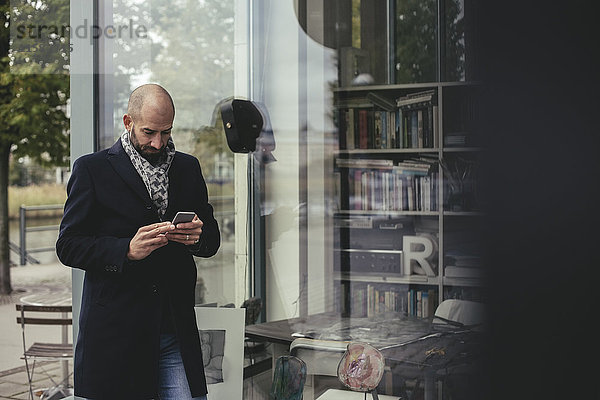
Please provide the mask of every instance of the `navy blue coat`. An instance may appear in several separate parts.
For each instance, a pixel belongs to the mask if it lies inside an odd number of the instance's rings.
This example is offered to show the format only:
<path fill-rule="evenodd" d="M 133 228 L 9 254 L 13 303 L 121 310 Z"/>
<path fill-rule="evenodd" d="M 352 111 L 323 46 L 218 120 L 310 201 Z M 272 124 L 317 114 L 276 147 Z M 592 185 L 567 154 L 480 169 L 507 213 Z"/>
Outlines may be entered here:
<path fill-rule="evenodd" d="M 109 149 L 83 156 L 75 161 L 67 189 L 68 195 L 56 247 L 58 257 L 64 265 L 85 270 L 78 336 L 74 364 L 75 395 L 96 399 L 151 399 L 157 396 L 159 340 L 162 314 L 161 301 L 170 306 L 192 395 L 199 396 L 207 393 L 200 342 L 194 309 L 195 300 L 196 268 L 193 256 L 210 257 L 216 253 L 220 244 L 219 228 L 208 200 L 206 185 L 197 158 L 176 151 L 169 173 L 169 205 L 163 220 L 171 220 L 177 211 L 194 211 L 204 223 L 201 239 L 198 245 L 192 247 L 174 242 L 156 250 L 143 260 L 130 262 L 126 257 L 130 240 L 140 227 L 161 221 L 149 195 L 119 140 Z"/>

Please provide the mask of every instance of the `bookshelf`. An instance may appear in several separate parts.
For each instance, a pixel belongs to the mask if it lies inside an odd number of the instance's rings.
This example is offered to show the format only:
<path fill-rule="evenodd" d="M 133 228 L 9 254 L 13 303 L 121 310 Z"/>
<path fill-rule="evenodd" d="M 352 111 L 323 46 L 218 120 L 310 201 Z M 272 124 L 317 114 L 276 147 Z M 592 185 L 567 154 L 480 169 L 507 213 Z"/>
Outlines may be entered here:
<path fill-rule="evenodd" d="M 427 83 L 356 86 L 334 89 L 335 122 L 338 134 L 338 147 L 333 155 L 336 208 L 332 224 L 334 233 L 333 260 L 334 293 L 336 311 L 358 317 L 370 317 L 385 311 L 395 311 L 430 318 L 436 305 L 448 298 L 481 300 L 485 297 L 480 237 L 483 213 L 478 194 L 478 168 L 483 151 L 477 130 L 479 84 L 475 82 L 435 82 Z"/>

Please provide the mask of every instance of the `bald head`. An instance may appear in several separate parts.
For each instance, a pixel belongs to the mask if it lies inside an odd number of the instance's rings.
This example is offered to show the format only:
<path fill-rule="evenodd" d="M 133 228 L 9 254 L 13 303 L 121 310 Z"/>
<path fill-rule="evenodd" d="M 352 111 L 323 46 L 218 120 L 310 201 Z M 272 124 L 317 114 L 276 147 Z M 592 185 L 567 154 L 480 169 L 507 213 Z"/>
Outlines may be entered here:
<path fill-rule="evenodd" d="M 157 113 L 166 117 L 170 115 L 173 119 L 175 114 L 175 109 L 173 101 L 169 93 L 162 87 L 156 84 L 145 84 L 137 88 L 131 93 L 128 104 L 127 113 L 135 120 L 139 120 L 143 113 L 150 113 L 157 114 Z"/>
<path fill-rule="evenodd" d="M 129 137 L 133 146 L 141 156 L 145 158 L 152 164 L 159 161 L 165 152 L 167 144 L 171 134 L 175 111 L 172 99 L 168 92 L 160 86 L 155 84 L 146 84 L 135 89 L 130 96 L 127 113 L 123 117 L 123 122 L 126 130 L 130 132 Z"/>

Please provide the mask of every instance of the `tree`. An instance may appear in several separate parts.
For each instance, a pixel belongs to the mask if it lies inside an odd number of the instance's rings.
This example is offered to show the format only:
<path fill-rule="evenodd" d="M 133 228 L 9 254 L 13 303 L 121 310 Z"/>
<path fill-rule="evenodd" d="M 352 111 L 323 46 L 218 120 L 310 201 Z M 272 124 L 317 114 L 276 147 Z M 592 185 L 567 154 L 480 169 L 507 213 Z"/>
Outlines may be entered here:
<path fill-rule="evenodd" d="M 0 206 L 0 293 L 7 294 L 12 292 L 10 276 L 10 257 L 8 243 L 8 181 L 9 157 L 11 153 L 18 157 L 28 155 L 43 166 L 58 165 L 68 165 L 69 149 L 69 123 L 66 113 L 66 106 L 69 95 L 68 57 L 69 47 L 68 27 L 69 15 L 69 0 L 40 1 L 22 0 L 18 7 L 11 7 L 9 0 L 0 0 L 0 122 Z M 15 36 L 15 32 L 23 33 L 22 37 Z M 54 21 L 49 24 L 41 21 Z"/>
<path fill-rule="evenodd" d="M 395 60 L 396 66 L 395 83 L 431 82 L 436 80 L 437 58 L 436 52 L 437 32 L 438 27 L 437 20 L 437 2 L 430 0 L 402 0 L 396 2 L 395 27 Z M 439 44 L 445 47 L 446 58 L 444 68 L 446 75 L 443 80 L 459 80 L 464 79 L 464 24 L 461 1 L 457 0 L 449 0 L 446 5 L 445 12 L 445 43 Z"/>
<path fill-rule="evenodd" d="M 233 96 L 234 68 L 234 9 L 232 1 L 214 0 L 156 0 L 152 7 L 152 29 L 160 40 L 154 43 L 151 76 L 153 80 L 165 86 L 173 96 L 177 108 L 174 132 L 175 145 L 181 149 L 186 149 L 199 158 L 206 178 L 210 178 L 214 168 L 216 154 L 221 153 L 222 158 L 229 159 L 233 166 L 233 153 L 228 150 L 222 126 L 212 127 L 212 123 L 219 124 L 218 115 L 215 114 L 215 105 L 225 98 Z"/>

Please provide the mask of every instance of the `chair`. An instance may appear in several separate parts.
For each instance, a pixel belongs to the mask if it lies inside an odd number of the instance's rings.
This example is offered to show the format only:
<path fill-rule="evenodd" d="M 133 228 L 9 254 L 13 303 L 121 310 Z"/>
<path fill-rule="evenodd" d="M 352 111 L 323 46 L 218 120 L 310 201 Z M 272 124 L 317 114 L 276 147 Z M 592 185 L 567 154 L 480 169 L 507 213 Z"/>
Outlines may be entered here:
<path fill-rule="evenodd" d="M 482 326 L 485 321 L 486 311 L 484 303 L 466 300 L 448 299 L 441 302 L 436 309 L 432 322 L 434 326 L 441 326 L 445 325 L 457 327 L 473 328 Z"/>
<path fill-rule="evenodd" d="M 258 297 L 251 297 L 243 301 L 240 307 L 245 309 L 245 325 L 253 325 L 257 321 L 262 308 L 262 300 Z M 265 343 L 252 341 L 245 337 L 244 344 L 244 356 L 249 359 L 251 363 L 255 363 L 255 357 L 265 350 Z"/>
<path fill-rule="evenodd" d="M 297 338 L 290 344 L 290 354 L 302 359 L 307 364 L 307 383 L 305 384 L 304 395 L 304 400 L 311 400 L 317 398 L 320 400 L 362 400 L 366 397 L 364 391 L 341 390 L 329 388 L 318 397 L 315 397 L 314 388 L 314 376 L 336 376 L 344 386 L 348 387 L 344 382 L 344 377 L 348 375 L 343 368 L 345 364 L 343 361 L 348 359 L 345 356 L 349 347 L 358 344 L 355 342 L 311 339 L 305 338 Z M 397 396 L 375 395 L 380 400 L 398 400 Z"/>
<path fill-rule="evenodd" d="M 304 385 L 306 380 L 307 370 L 306 364 L 300 359 L 294 356 L 279 356 L 276 362 L 270 394 L 271 400 L 302 400 Z"/>
<path fill-rule="evenodd" d="M 17 317 L 17 321 L 21 326 L 22 331 L 23 353 L 22 359 L 24 359 L 27 371 L 30 399 L 33 399 L 33 390 L 32 383 L 37 361 L 62 361 L 62 380 L 58 383 L 53 379 L 52 375 L 45 370 L 43 366 L 39 366 L 52 382 L 55 388 L 61 388 L 64 397 L 72 393 L 68 388 L 68 380 L 70 375 L 68 372 L 68 361 L 73 359 L 73 346 L 68 340 L 68 326 L 72 324 L 72 316 L 68 316 L 72 311 L 72 306 L 45 306 L 16 304 L 16 310 L 20 313 Z M 25 331 L 26 325 L 53 325 L 62 327 L 62 342 L 50 343 L 35 342 L 27 347 Z M 35 313 L 32 317 L 31 313 Z M 30 360 L 32 363 L 30 367 Z"/>
<path fill-rule="evenodd" d="M 452 299 L 447 299 L 440 303 L 435 312 L 432 321 L 432 326 L 438 329 L 443 330 L 447 329 L 454 330 L 467 330 L 475 332 L 485 332 L 485 326 L 487 311 L 485 303 L 466 300 Z M 459 364 L 455 366 L 446 368 L 442 371 L 437 371 L 437 378 L 443 382 L 445 393 L 451 398 L 475 398 L 480 395 L 479 386 L 482 381 L 480 376 L 481 370 L 478 365 L 479 360 L 475 359 L 466 364 Z"/>
<path fill-rule="evenodd" d="M 250 297 L 243 302 L 240 307 L 246 309 L 245 320 L 245 324 L 248 325 L 255 324 L 261 311 L 262 307 L 262 302 L 261 298 L 257 297 Z"/>

